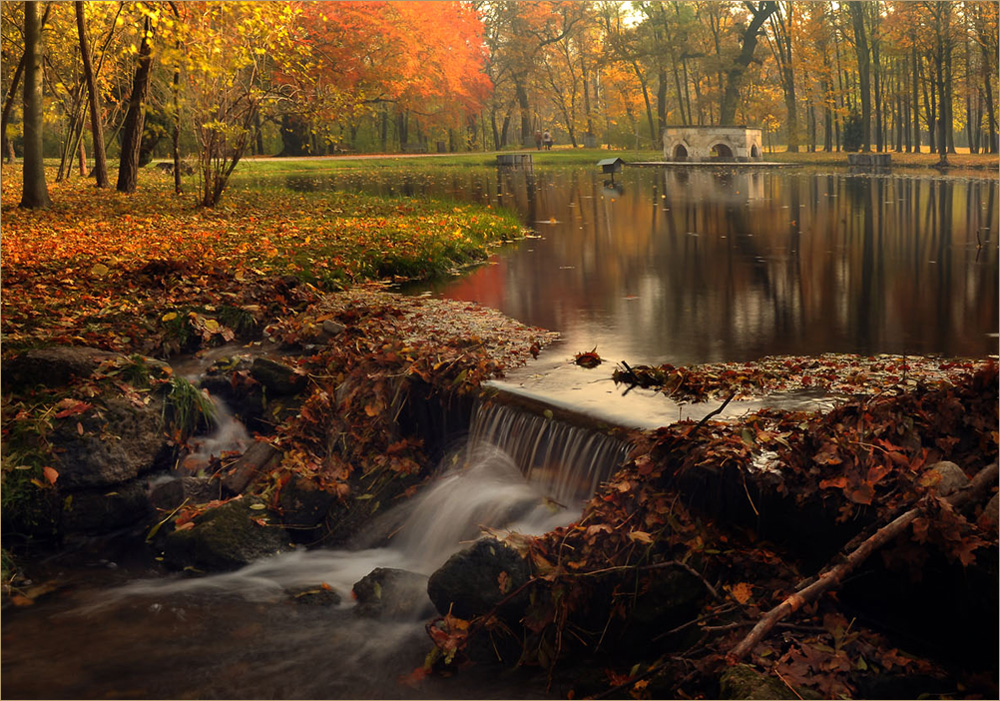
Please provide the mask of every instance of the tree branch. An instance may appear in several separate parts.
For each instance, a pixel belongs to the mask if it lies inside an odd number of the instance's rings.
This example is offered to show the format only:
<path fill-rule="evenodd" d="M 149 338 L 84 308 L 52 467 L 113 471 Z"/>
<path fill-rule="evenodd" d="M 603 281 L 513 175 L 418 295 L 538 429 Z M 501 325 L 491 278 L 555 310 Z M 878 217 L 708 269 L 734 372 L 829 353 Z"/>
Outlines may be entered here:
<path fill-rule="evenodd" d="M 859 567 L 868 557 L 901 534 L 925 510 L 922 504 L 905 512 L 877 531 L 837 565 L 826 567 L 814 581 L 799 589 L 780 604 L 766 613 L 742 641 L 735 646 L 726 658 L 732 663 L 740 660 L 759 642 L 770 633 L 777 623 L 806 604 L 816 600 L 824 593 L 840 584 L 847 575 Z M 959 507 L 981 497 L 996 485 L 998 477 L 997 461 L 981 470 L 966 487 L 945 498 L 953 507 Z"/>

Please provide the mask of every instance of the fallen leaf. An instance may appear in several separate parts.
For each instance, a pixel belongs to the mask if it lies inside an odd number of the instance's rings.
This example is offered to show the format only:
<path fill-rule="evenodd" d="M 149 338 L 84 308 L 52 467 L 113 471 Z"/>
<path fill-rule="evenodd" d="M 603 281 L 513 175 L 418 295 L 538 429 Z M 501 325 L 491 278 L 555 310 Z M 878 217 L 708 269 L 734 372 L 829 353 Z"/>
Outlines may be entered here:
<path fill-rule="evenodd" d="M 752 587 L 749 583 L 741 582 L 732 586 L 729 590 L 733 598 L 741 605 L 746 604 L 752 596 Z"/>
<path fill-rule="evenodd" d="M 654 541 L 653 537 L 648 532 L 636 530 L 628 533 L 628 536 L 632 541 L 648 545 L 653 543 Z"/>

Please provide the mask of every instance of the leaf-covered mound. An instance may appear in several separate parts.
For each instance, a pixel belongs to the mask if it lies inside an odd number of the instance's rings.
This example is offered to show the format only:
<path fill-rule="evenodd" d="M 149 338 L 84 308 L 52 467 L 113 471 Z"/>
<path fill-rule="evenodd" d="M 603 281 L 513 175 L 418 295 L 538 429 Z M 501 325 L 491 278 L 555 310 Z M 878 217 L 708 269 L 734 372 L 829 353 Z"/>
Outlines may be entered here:
<path fill-rule="evenodd" d="M 985 613 L 995 597 L 996 526 L 983 519 L 983 502 L 958 510 L 937 493 L 937 474 L 927 467 L 942 460 L 954 461 L 971 477 L 997 459 L 998 379 L 996 363 L 988 362 L 947 382 L 920 383 L 913 389 L 853 400 L 826 414 L 766 411 L 732 423 L 682 422 L 638 437 L 631 459 L 588 503 L 579 521 L 538 538 L 507 536 L 531 564 L 530 599 L 519 629 L 489 613 L 468 623 L 446 616 L 433 625 L 435 643 L 444 652 L 477 636 L 487 636 L 495 650 L 514 645 L 521 663 L 546 667 L 561 690 L 581 695 L 615 693 L 640 698 L 719 697 L 719 680 L 735 661 L 727 657 L 763 614 L 782 602 L 819 570 L 812 554 L 790 546 L 794 532 L 761 537 L 760 523 L 769 516 L 751 495 L 771 491 L 771 508 L 783 504 L 802 522 L 818 519 L 830 530 L 840 521 L 845 555 L 906 509 L 919 508 L 919 516 L 872 561 L 854 588 L 867 596 L 883 587 L 890 599 L 911 602 L 904 619 L 927 630 L 889 636 L 834 594 L 798 603 L 798 612 L 750 650 L 747 661 L 791 697 L 863 697 L 874 694 L 879 683 L 912 681 L 921 693 L 932 689 L 959 696 L 996 693 L 995 656 L 966 654 L 984 640 L 997 640 L 996 619 Z M 733 523 L 732 513 L 710 513 L 692 490 L 713 488 L 712 476 L 722 474 L 735 484 L 744 510 L 759 511 L 757 524 Z M 927 657 L 928 647 L 949 658 L 948 650 L 962 650 L 963 661 Z M 928 644 L 943 629 L 966 638 Z M 598 673 L 559 672 L 564 666 L 576 671 L 581 660 Z M 984 628 L 968 634 L 959 621 Z"/>
<path fill-rule="evenodd" d="M 492 309 L 464 302 L 402 296 L 371 289 L 356 289 L 326 296 L 297 317 L 270 326 L 267 333 L 287 347 L 301 350 L 300 369 L 308 375 L 309 385 L 298 413 L 278 426 L 273 441 L 285 458 L 260 486 L 278 505 L 281 489 L 293 479 L 305 479 L 319 488 L 336 494 L 343 504 L 353 503 L 352 520 L 334 525 L 341 535 L 360 519 L 370 517 L 405 489 L 428 475 L 435 449 L 425 443 L 441 428 L 450 407 L 466 401 L 458 421 L 467 420 L 474 396 L 481 383 L 520 365 L 555 338 L 555 334 L 521 324 Z M 438 434 L 440 441 L 455 437 Z"/>
<path fill-rule="evenodd" d="M 196 209 L 189 197 L 174 195 L 166 176 L 145 173 L 138 192 L 131 195 L 96 189 L 87 180 L 75 179 L 51 185 L 53 206 L 50 210 L 20 210 L 16 206 L 20 188 L 20 169 L 4 166 L 2 195 L 3 229 L 0 246 L 3 263 L 2 331 L 5 350 L 48 343 L 88 345 L 118 351 L 158 355 L 198 348 L 199 342 L 219 342 L 248 334 L 273 319 L 288 316 L 319 298 L 319 294 L 368 280 L 431 277 L 486 258 L 497 245 L 522 235 L 515 216 L 469 204 L 327 192 L 313 193 L 231 191 L 218 209 Z"/>
<path fill-rule="evenodd" d="M 747 362 L 726 362 L 679 366 L 664 364 L 657 366 L 620 364 L 612 374 L 614 382 L 632 387 L 653 388 L 680 402 L 699 402 L 730 397 L 739 400 L 763 396 L 771 393 L 803 390 L 819 390 L 829 394 L 845 397 L 878 394 L 891 388 L 902 387 L 913 388 L 922 383 L 950 380 L 974 368 L 977 361 L 969 359 L 944 359 L 932 357 L 885 354 L 874 356 L 829 353 L 816 356 L 770 356 Z"/>

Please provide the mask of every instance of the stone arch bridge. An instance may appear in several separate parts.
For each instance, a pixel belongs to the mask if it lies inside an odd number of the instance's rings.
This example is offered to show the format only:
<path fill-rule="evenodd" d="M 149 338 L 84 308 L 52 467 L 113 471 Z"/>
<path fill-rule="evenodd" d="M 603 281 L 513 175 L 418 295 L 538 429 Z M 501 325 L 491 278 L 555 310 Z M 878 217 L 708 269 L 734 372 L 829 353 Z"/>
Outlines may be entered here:
<path fill-rule="evenodd" d="M 665 128 L 663 135 L 663 146 L 664 160 L 672 162 L 709 162 L 722 161 L 739 162 L 758 161 L 762 160 L 762 133 L 761 129 L 738 126 L 729 127 L 715 126 L 677 126 Z"/>

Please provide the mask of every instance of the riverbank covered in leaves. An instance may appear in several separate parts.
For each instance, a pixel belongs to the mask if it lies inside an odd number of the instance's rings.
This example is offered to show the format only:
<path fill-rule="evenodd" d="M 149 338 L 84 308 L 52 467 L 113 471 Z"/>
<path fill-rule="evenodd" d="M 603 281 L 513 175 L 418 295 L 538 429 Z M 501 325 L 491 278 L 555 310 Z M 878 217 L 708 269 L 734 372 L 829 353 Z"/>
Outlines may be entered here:
<path fill-rule="evenodd" d="M 21 170 L 5 164 L 2 175 L 3 234 L 0 251 L 3 262 L 2 329 L 5 351 L 51 343 L 88 345 L 121 352 L 138 352 L 158 356 L 195 351 L 201 346 L 252 334 L 265 324 L 303 309 L 323 293 L 370 280 L 401 280 L 444 275 L 466 265 L 484 261 L 495 248 L 524 234 L 513 213 L 453 202 L 408 198 L 374 197 L 344 193 L 252 192 L 232 191 L 216 209 L 195 208 L 189 197 L 172 194 L 172 180 L 162 173 L 148 172 L 141 188 L 131 196 L 94 188 L 88 180 L 74 179 L 51 185 L 52 207 L 47 210 L 18 210 Z"/>

